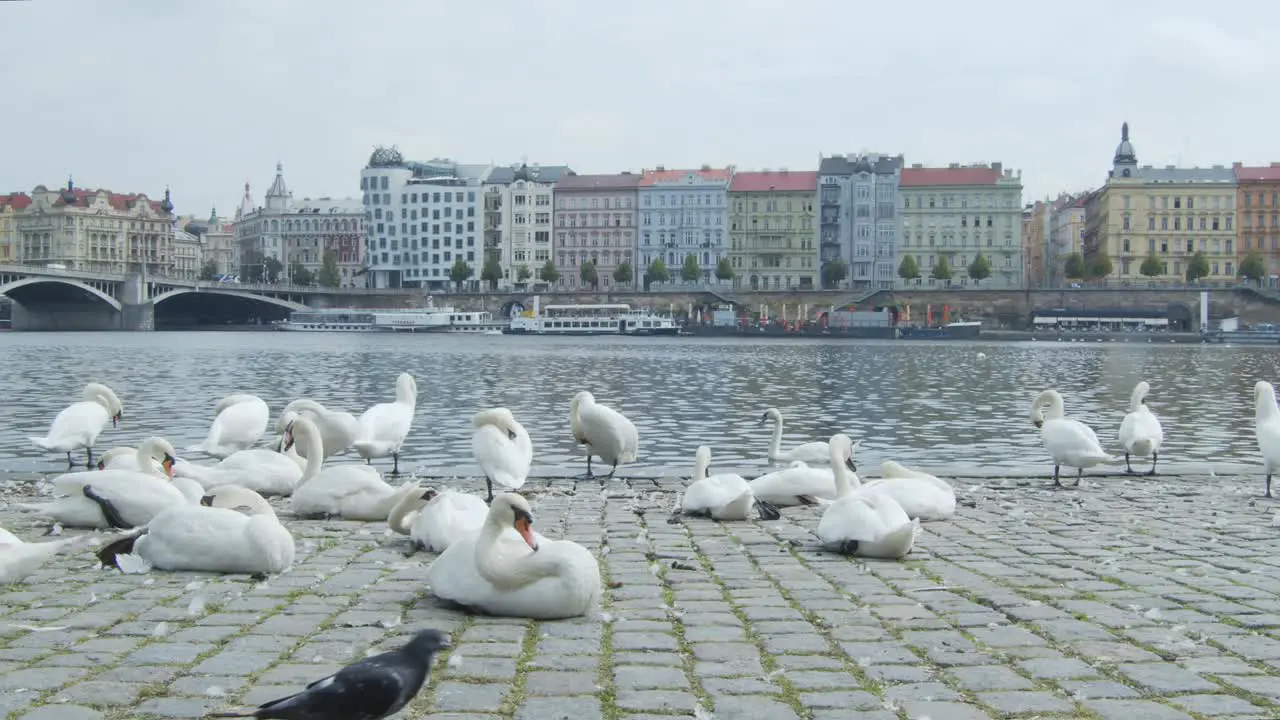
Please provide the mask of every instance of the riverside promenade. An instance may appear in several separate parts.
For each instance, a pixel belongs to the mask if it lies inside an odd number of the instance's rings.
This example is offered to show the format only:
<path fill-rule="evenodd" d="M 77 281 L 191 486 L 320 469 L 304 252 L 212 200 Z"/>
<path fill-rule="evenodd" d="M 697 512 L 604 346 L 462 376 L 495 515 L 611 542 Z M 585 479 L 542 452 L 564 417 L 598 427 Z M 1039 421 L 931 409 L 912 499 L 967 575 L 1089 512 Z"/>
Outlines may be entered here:
<path fill-rule="evenodd" d="M 954 479 L 960 504 L 955 520 L 927 524 L 912 554 L 903 562 L 865 561 L 820 553 L 813 544 L 818 510 L 786 508 L 781 522 L 720 523 L 690 518 L 668 523 L 682 481 L 672 478 L 574 485 L 564 480 L 531 480 L 527 487 L 540 533 L 573 539 L 599 553 L 608 588 L 601 613 L 554 623 L 474 617 L 440 607 L 420 581 L 431 554 L 405 555 L 408 541 L 379 523 L 294 520 L 280 509 L 300 548 L 294 568 L 270 579 L 161 572 L 133 576 L 98 568 L 89 552 L 62 557 L 21 586 L 0 587 L 0 718 L 31 720 L 188 718 L 290 694 L 353 659 L 394 644 L 413 629 L 432 626 L 452 633 L 454 648 L 439 659 L 429 685 L 400 717 L 439 720 L 655 720 L 677 716 L 734 720 L 974 720 L 1019 717 L 1125 720 L 1280 718 L 1280 527 L 1271 526 L 1280 502 L 1261 498 L 1262 477 L 1088 477 L 1080 490 L 1050 491 L 1047 479 Z M 21 484 L 0 495 L 0 525 L 31 541 L 42 529 L 38 519 L 3 503 L 26 500 Z"/>

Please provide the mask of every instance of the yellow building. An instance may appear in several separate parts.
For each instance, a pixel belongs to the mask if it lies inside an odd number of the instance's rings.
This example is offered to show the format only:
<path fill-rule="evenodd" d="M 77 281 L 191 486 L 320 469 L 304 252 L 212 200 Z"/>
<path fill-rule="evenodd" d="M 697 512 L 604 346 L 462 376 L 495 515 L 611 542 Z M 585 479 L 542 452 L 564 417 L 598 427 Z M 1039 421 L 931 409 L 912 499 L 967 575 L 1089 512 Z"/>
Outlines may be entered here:
<path fill-rule="evenodd" d="M 17 243 L 17 216 L 19 212 L 30 204 L 30 199 L 27 195 L 19 193 L 0 195 L 0 264 L 16 263 Z"/>
<path fill-rule="evenodd" d="M 1229 167 L 1189 168 L 1140 166 L 1125 122 L 1106 185 L 1088 196 L 1085 203 L 1086 220 L 1084 250 L 1087 266 L 1103 253 L 1110 259 L 1112 267 L 1107 279 L 1122 281 L 1175 281 L 1184 279 L 1188 265 L 1195 252 L 1204 253 L 1209 265 L 1208 281 L 1234 278 L 1236 270 L 1235 236 L 1236 182 L 1234 171 Z M 1149 254 L 1159 258 L 1161 273 L 1150 277 L 1141 275 L 1140 267 Z"/>
<path fill-rule="evenodd" d="M 815 225 L 818 173 L 783 171 L 735 172 L 729 188 L 730 249 L 728 258 L 734 274 L 733 283 L 736 289 L 811 289 L 819 286 L 818 252 Z M 678 274 L 679 268 L 672 268 L 671 272 Z"/>

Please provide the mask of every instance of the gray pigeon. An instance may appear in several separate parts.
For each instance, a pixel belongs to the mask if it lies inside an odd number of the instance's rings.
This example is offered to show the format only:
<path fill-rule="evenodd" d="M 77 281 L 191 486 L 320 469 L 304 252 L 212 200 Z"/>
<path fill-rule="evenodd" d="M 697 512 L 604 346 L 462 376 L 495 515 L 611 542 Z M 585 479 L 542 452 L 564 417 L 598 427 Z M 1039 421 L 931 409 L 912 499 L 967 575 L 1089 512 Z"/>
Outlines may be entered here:
<path fill-rule="evenodd" d="M 415 697 L 428 678 L 434 653 L 451 646 L 448 636 L 438 630 L 428 629 L 419 632 L 402 648 L 370 657 L 345 667 L 336 673 L 312 683 L 299 693 L 266 703 L 253 710 L 209 714 L 205 717 L 232 717 L 285 720 L 382 720 L 398 712 Z"/>

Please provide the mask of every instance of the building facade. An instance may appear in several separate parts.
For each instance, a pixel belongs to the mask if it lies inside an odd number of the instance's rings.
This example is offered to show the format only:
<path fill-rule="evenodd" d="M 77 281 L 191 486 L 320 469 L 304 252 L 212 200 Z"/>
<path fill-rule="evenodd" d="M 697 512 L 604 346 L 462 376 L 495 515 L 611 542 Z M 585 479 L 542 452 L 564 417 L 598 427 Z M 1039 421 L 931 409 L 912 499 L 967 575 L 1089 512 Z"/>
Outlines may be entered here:
<path fill-rule="evenodd" d="M 240 280 L 248 282 L 261 280 L 287 282 L 298 280 L 298 269 L 304 269 L 314 283 L 322 267 L 325 253 L 332 251 L 337 262 L 341 288 L 364 286 L 362 254 L 366 235 L 365 211 L 361 202 L 353 198 L 306 198 L 296 202 L 284 181 L 282 165 L 277 163 L 275 179 L 265 195 L 263 206 L 254 207 L 248 182 L 234 221 L 236 244 L 239 256 Z M 273 279 L 271 271 L 278 263 L 278 276 Z"/>
<path fill-rule="evenodd" d="M 848 265 L 848 283 L 852 288 L 881 289 L 894 287 L 896 275 L 895 259 L 899 236 L 898 194 L 904 157 L 879 154 L 850 155 L 821 158 L 819 166 L 820 220 L 820 245 L 821 263 L 838 258 Z"/>
<path fill-rule="evenodd" d="M 173 270 L 171 274 L 175 277 L 186 279 L 197 279 L 200 274 L 202 259 L 202 238 L 197 234 L 188 231 L 180 221 L 175 221 L 173 241 Z"/>
<path fill-rule="evenodd" d="M 0 195 L 0 263 L 18 263 L 18 214 L 30 204 L 32 198 L 24 193 L 11 193 L 4 195 Z"/>
<path fill-rule="evenodd" d="M 637 235 L 640 175 L 625 172 L 611 175 L 566 175 L 557 182 L 554 191 L 554 265 L 559 275 L 555 286 L 567 289 L 575 289 L 587 286 L 581 278 L 581 266 L 588 261 L 595 263 L 598 287 L 630 286 L 641 278 L 646 266 L 637 259 Z M 624 263 L 630 263 L 633 277 L 621 283 L 614 278 L 614 271 Z"/>
<path fill-rule="evenodd" d="M 1236 211 L 1238 215 L 1236 251 L 1237 255 L 1237 267 L 1248 253 L 1257 252 L 1266 260 L 1268 277 L 1280 274 L 1280 163 L 1272 163 L 1267 166 L 1252 167 L 1237 163 L 1232 166 L 1237 184 Z"/>
<path fill-rule="evenodd" d="M 464 165 L 448 159 L 435 159 L 428 162 L 406 161 L 396 148 L 377 148 L 361 174 L 362 201 L 369 230 L 366 253 L 366 265 L 373 287 L 418 287 L 430 290 L 444 290 L 454 287 L 449 271 L 460 258 L 471 271 L 465 286 L 474 288 L 479 286 L 483 260 L 483 219 L 482 186 L 492 167 L 488 165 Z"/>
<path fill-rule="evenodd" d="M 730 245 L 728 251 L 734 289 L 756 290 L 813 289 L 819 286 L 819 257 L 815 207 L 817 203 L 818 173 L 785 171 L 735 172 L 728 192 Z"/>
<path fill-rule="evenodd" d="M 502 270 L 502 278 L 498 283 L 499 287 L 509 288 L 519 284 L 536 282 L 538 270 L 551 258 L 554 207 L 553 198 L 555 183 L 574 172 L 565 166 L 520 165 L 493 168 L 483 180 L 483 216 L 484 262 L 492 257 L 497 259 Z"/>
<path fill-rule="evenodd" d="M 207 263 L 214 276 L 236 276 L 239 271 L 238 253 L 235 241 L 235 226 L 231 220 L 217 217 L 216 207 L 207 219 L 201 219 L 190 216 L 179 217 L 178 226 L 198 239 L 200 247 L 200 260 L 198 274 L 205 275 L 204 270 Z"/>
<path fill-rule="evenodd" d="M 1086 223 L 1085 201 L 1088 193 L 1081 193 L 1074 195 L 1063 195 L 1054 201 L 1050 215 L 1050 225 L 1046 264 L 1047 268 L 1047 284 L 1051 287 L 1060 287 L 1067 283 L 1065 275 L 1065 266 L 1069 257 L 1074 254 L 1083 255 L 1083 247 Z"/>
<path fill-rule="evenodd" d="M 1047 261 L 1049 257 L 1048 248 L 1051 231 L 1052 204 L 1046 200 L 1027 204 L 1023 212 L 1022 242 L 1023 246 L 1022 252 L 1025 265 L 1024 286 L 1030 288 L 1045 287 L 1048 280 L 1048 272 Z"/>
<path fill-rule="evenodd" d="M 1026 281 L 1021 237 L 1022 191 L 1021 175 L 997 163 L 965 166 L 953 164 L 946 168 L 927 168 L 915 165 L 902 171 L 900 183 L 901 207 L 901 240 L 895 262 L 896 269 L 906 254 L 912 255 L 921 274 L 921 279 L 911 281 L 899 280 L 903 285 L 934 287 L 950 284 L 969 285 L 976 281 L 969 279 L 969 266 L 981 254 L 990 266 L 990 276 L 977 282 L 981 287 L 1018 288 Z M 934 267 L 945 256 L 952 275 L 950 282 L 933 278 Z"/>
<path fill-rule="evenodd" d="M 70 269 L 117 273 L 141 270 L 153 275 L 171 275 L 174 271 L 174 208 L 168 190 L 161 201 L 150 200 L 145 194 L 121 194 L 108 191 L 77 188 L 69 181 L 67 187 L 60 190 L 51 190 L 42 185 L 32 190 L 24 208 L 11 199 L 11 257 L 14 262 L 39 265 L 60 264 Z"/>
<path fill-rule="evenodd" d="M 1086 200 L 1086 226 L 1084 246 L 1086 265 L 1094 268 L 1100 255 L 1107 255 L 1112 268 L 1106 279 L 1121 281 L 1183 281 L 1190 260 L 1196 252 L 1204 253 L 1210 267 L 1209 281 L 1234 277 L 1237 262 L 1235 246 L 1236 182 L 1234 170 L 1219 165 L 1208 168 L 1189 168 L 1140 166 L 1129 136 L 1128 124 L 1124 122 L 1107 183 Z M 1145 277 L 1139 271 L 1146 257 L 1153 255 L 1159 260 L 1159 274 Z"/>
<path fill-rule="evenodd" d="M 728 188 L 734 173 L 733 168 L 716 169 L 706 166 L 696 170 L 668 170 L 660 166 L 654 170 L 644 172 L 639 184 L 640 222 L 640 243 L 638 251 L 645 259 L 645 268 L 654 259 L 661 257 L 667 267 L 671 282 L 682 283 L 681 269 L 689 255 L 695 257 L 699 267 L 699 283 L 716 283 L 715 269 L 721 258 L 727 255 L 728 201 Z"/>

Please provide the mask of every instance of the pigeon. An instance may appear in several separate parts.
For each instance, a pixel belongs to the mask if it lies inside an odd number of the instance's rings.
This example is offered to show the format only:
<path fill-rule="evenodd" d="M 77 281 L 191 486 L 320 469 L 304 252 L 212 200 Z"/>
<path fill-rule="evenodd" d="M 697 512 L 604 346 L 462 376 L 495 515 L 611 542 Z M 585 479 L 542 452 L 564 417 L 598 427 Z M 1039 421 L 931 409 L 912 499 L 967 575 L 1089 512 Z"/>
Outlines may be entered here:
<path fill-rule="evenodd" d="M 434 654 L 451 646 L 446 633 L 431 628 L 419 632 L 402 648 L 366 658 L 324 678 L 309 684 L 302 692 L 263 704 L 252 710 L 209 714 L 205 717 L 231 717 L 285 720 L 380 720 L 390 717 L 405 707 L 420 690 L 428 678 Z"/>

